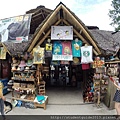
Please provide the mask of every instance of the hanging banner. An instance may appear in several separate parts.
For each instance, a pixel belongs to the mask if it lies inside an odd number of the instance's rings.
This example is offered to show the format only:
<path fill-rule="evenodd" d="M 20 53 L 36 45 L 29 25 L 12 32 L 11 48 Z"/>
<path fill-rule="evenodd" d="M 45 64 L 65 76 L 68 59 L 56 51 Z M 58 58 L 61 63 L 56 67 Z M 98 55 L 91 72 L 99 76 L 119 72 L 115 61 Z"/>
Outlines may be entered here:
<path fill-rule="evenodd" d="M 71 61 L 73 60 L 72 57 L 71 43 L 68 41 L 65 42 L 55 41 L 53 45 L 53 51 L 52 56 L 52 60 L 56 60 L 54 61 L 58 60 L 62 60 Z"/>
<path fill-rule="evenodd" d="M 51 40 L 73 40 L 73 26 L 51 26 Z"/>
<path fill-rule="evenodd" d="M 0 42 L 14 42 L 16 43 L 24 41 L 28 41 L 29 32 L 30 30 L 31 14 L 25 14 L 27 15 L 23 15 L 14 17 L 7 18 L 5 19 L 1 19 L 0 22 Z"/>
<path fill-rule="evenodd" d="M 33 53 L 34 59 L 33 60 L 33 64 L 40 64 L 44 63 L 44 48 L 42 48 L 39 46 L 33 49 Z"/>
<path fill-rule="evenodd" d="M 6 55 L 7 51 L 4 47 L 0 47 L 0 59 L 6 59 Z"/>

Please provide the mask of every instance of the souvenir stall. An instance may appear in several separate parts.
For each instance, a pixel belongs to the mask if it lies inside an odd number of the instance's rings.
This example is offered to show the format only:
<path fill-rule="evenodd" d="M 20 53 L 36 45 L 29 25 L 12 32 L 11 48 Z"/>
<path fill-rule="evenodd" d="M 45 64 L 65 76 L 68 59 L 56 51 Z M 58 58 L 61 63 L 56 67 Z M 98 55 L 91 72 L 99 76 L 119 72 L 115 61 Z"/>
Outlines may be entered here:
<path fill-rule="evenodd" d="M 10 75 L 10 57 L 8 53 L 6 48 L 2 46 L 0 46 L 0 82 L 2 82 L 4 87 L 3 88 L 3 94 L 9 93 L 8 92 L 7 87 L 7 84 L 11 76 Z"/>
<path fill-rule="evenodd" d="M 96 57 L 93 63 L 93 67 L 95 71 L 94 73 L 93 80 L 94 94 L 94 102 L 98 103 L 97 104 L 97 107 L 101 107 L 100 104 L 102 102 L 104 102 L 106 94 L 107 94 L 108 87 L 108 83 L 109 77 L 106 73 L 105 61 L 104 57 L 99 58 L 101 57 Z"/>
<path fill-rule="evenodd" d="M 96 104 L 98 106 L 96 107 L 101 107 L 100 104 L 100 103 L 105 101 L 106 93 L 107 95 L 108 85 L 109 77 L 106 72 L 105 62 L 104 57 L 95 57 L 95 58 L 92 64 L 90 65 L 92 65 L 91 68 L 92 66 L 91 72 L 89 76 L 89 78 L 87 82 L 87 86 L 86 89 L 83 94 L 84 102 L 92 102 Z"/>
<path fill-rule="evenodd" d="M 44 107 L 42 108 L 46 109 L 47 99 L 48 99 L 47 96 L 43 96 L 45 95 L 45 85 L 44 81 L 42 81 L 41 73 L 42 65 L 41 67 L 41 62 L 43 55 L 41 58 L 42 50 L 39 51 L 39 50 L 35 48 L 33 51 L 33 55 L 27 52 L 24 55 L 20 56 L 16 56 L 12 58 L 12 62 L 11 66 L 12 75 L 11 80 L 10 80 L 8 85 L 10 90 L 12 91 L 12 95 L 13 105 L 16 106 L 20 107 L 33 108 L 33 109 L 39 107 Z"/>
<path fill-rule="evenodd" d="M 112 55 L 112 59 L 110 55 L 110 60 L 106 62 L 105 61 L 106 70 L 107 72 L 105 73 L 109 76 L 108 87 L 107 93 L 105 99 L 105 105 L 110 109 L 114 109 L 114 104 L 113 100 L 115 92 L 116 92 L 116 88 L 113 83 L 115 80 L 117 83 L 120 77 L 120 73 L 119 75 L 120 69 L 120 62 L 118 57 L 113 57 Z"/>

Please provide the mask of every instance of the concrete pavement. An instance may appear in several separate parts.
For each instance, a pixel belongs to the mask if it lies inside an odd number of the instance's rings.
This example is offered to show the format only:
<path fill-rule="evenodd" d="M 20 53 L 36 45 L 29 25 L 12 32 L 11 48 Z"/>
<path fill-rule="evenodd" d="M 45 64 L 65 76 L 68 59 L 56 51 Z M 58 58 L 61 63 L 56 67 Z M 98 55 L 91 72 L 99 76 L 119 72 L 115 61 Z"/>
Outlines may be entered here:
<path fill-rule="evenodd" d="M 56 94 L 52 94 L 52 92 L 48 93 L 49 95 L 48 94 L 49 99 L 48 104 L 46 110 L 42 109 L 44 108 L 31 109 L 23 107 L 15 107 L 12 111 L 7 114 L 10 115 L 116 115 L 116 113 L 115 109 L 111 110 L 110 110 L 102 103 L 101 102 L 101 107 L 98 108 L 95 104 L 81 104 L 82 100 L 79 104 L 78 101 L 77 101 L 79 98 L 78 96 L 76 101 L 74 100 L 77 98 L 71 99 L 73 98 L 72 93 L 72 91 L 70 95 L 68 95 L 68 97 L 67 94 L 68 93 L 67 91 L 64 95 L 65 96 L 66 94 L 66 97 L 63 97 L 63 94 L 62 92 L 62 96 L 58 95 L 55 91 L 52 91 Z M 64 99 L 66 99 L 67 103 L 71 102 L 72 100 L 72 103 L 77 102 L 75 103 L 77 104 L 60 104 L 60 101 L 65 102 Z M 10 93 L 6 95 L 5 95 L 8 101 L 12 100 L 10 99 L 11 97 L 11 93 Z M 73 93 L 76 94 L 77 97 L 77 92 L 75 92 Z M 57 103 L 58 100 L 58 105 Z M 55 103 L 57 104 L 52 104 Z M 61 98 L 61 101 L 60 99 Z"/>

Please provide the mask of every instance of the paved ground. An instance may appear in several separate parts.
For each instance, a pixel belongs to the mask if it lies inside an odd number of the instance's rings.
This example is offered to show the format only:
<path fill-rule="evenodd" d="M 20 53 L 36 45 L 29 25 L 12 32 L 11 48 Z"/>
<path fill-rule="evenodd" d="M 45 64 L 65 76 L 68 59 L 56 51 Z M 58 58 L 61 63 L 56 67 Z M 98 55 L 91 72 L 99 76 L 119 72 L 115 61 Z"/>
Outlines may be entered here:
<path fill-rule="evenodd" d="M 70 93 L 66 91 L 64 92 L 66 94 L 63 94 L 63 92 L 60 91 L 59 93 L 55 91 L 51 90 L 54 92 L 47 92 L 49 99 L 47 107 L 47 108 L 45 111 L 43 108 L 31 109 L 23 107 L 15 107 L 12 111 L 7 114 L 10 115 L 116 115 L 116 113 L 115 109 L 111 110 L 110 110 L 102 103 L 101 102 L 101 107 L 99 108 L 94 104 L 81 104 L 82 100 L 81 96 L 80 98 L 76 95 L 78 94 L 79 95 L 80 93 L 76 91 Z M 6 95 L 7 100 L 10 101 L 11 99 L 10 100 L 11 96 L 11 93 L 10 93 Z M 74 103 L 72 104 L 67 104 L 68 103 Z M 66 104 L 65 101 L 65 100 L 67 101 Z M 73 97 L 76 96 L 78 97 Z M 80 102 L 77 101 L 79 100 Z M 64 103 L 65 103 L 65 104 L 62 104 Z M 72 95 L 73 94 L 75 95 Z M 80 99 L 81 98 L 81 101 Z M 54 103 L 56 104 L 53 104 Z M 74 104 L 75 103 L 77 104 Z"/>
<path fill-rule="evenodd" d="M 15 107 L 12 111 L 7 114 L 10 115 L 115 115 L 116 113 L 116 111 L 114 110 L 107 110 L 109 109 L 105 107 L 107 106 L 102 105 L 102 107 L 100 108 L 98 108 L 92 104 L 82 105 L 49 105 L 48 103 L 47 108 L 45 111 L 43 108 L 31 109 L 26 108 L 22 107 L 18 108 L 20 107 Z"/>

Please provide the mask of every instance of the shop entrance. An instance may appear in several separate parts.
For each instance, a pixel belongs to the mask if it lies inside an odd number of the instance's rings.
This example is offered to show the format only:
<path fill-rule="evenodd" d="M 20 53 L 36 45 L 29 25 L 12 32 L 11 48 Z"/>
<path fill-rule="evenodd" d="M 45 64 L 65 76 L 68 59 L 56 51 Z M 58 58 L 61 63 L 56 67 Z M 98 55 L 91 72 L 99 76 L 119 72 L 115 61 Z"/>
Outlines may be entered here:
<path fill-rule="evenodd" d="M 85 103 L 83 101 L 83 88 L 84 90 L 83 84 L 84 86 L 83 81 L 83 75 L 81 67 L 81 65 L 53 65 L 55 66 L 50 66 L 50 75 L 46 80 L 46 95 L 50 96 L 49 97 L 49 104 L 81 104 Z"/>
<path fill-rule="evenodd" d="M 69 87 L 80 88 L 81 84 L 80 86 L 80 83 L 83 82 L 83 72 L 81 68 L 81 65 L 63 65 L 55 66 L 57 65 L 52 65 L 51 64 L 49 73 L 48 77 L 46 76 L 45 75 L 44 79 L 46 82 L 46 86 L 51 87 L 61 87 L 65 88 Z"/>

